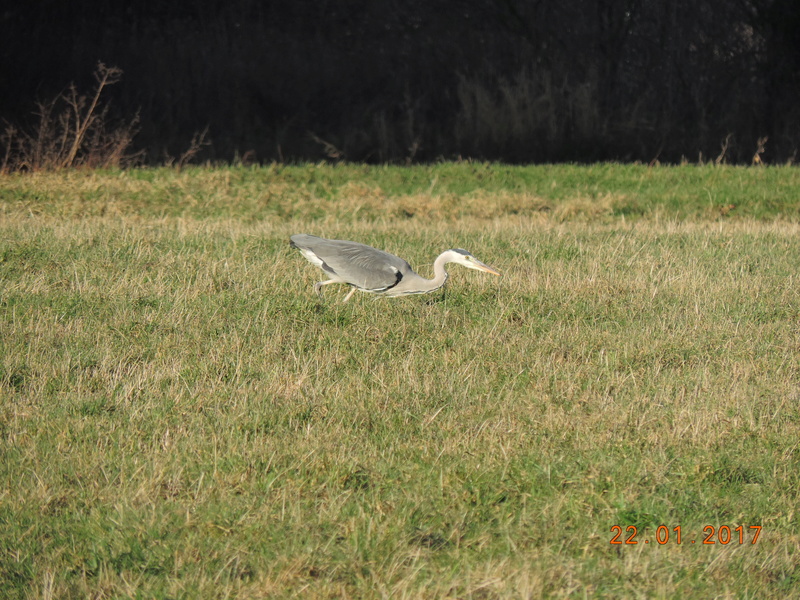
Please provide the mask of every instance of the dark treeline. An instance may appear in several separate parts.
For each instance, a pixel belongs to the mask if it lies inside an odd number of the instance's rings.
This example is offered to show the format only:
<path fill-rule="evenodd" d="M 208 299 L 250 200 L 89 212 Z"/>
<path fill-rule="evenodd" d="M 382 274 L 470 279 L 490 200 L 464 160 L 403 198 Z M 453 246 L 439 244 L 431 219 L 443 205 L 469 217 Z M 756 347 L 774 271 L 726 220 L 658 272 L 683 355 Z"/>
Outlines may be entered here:
<path fill-rule="evenodd" d="M 141 116 L 134 146 L 145 150 L 148 162 L 160 162 L 185 150 L 194 134 L 208 127 L 210 143 L 202 157 L 214 160 L 317 160 L 327 157 L 358 161 L 426 161 L 464 157 L 515 162 L 625 160 L 673 162 L 715 159 L 726 139 L 726 161 L 750 163 L 761 139 L 767 136 L 765 162 L 792 160 L 800 143 L 800 3 L 796 0 L 463 0 L 451 3 L 432 0 L 264 0 L 190 0 L 122 2 L 115 0 L 38 0 L 7 7 L 0 14 L 2 33 L 0 65 L 0 117 L 13 124 L 29 120 L 36 101 L 52 97 L 71 83 L 90 91 L 97 61 L 123 69 L 122 81 L 107 90 L 107 99 L 117 117 Z"/>

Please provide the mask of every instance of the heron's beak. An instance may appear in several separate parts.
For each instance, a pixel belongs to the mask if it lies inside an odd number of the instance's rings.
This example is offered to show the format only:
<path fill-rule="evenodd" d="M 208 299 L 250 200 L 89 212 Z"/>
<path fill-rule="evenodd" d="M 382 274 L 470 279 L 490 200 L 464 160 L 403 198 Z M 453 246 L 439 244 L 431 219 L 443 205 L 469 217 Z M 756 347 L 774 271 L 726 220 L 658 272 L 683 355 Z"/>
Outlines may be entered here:
<path fill-rule="evenodd" d="M 497 276 L 501 276 L 501 273 L 492 267 L 481 262 L 475 259 L 475 269 L 483 271 Z"/>

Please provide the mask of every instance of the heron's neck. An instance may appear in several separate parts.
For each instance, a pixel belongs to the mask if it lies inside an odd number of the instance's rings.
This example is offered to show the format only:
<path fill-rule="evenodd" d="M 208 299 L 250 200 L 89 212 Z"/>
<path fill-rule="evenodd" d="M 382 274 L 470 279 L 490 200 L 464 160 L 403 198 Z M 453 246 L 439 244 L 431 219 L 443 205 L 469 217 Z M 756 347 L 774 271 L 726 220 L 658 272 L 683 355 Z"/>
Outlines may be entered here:
<path fill-rule="evenodd" d="M 431 292 L 441 288 L 446 282 L 448 275 L 445 269 L 445 264 L 451 261 L 452 257 L 449 250 L 437 257 L 433 265 L 434 275 L 433 279 L 428 279 L 417 274 L 412 271 L 412 274 L 399 285 L 406 286 L 396 295 L 421 294 Z"/>
<path fill-rule="evenodd" d="M 445 252 L 438 256 L 433 265 L 434 273 L 434 278 L 428 281 L 430 287 L 428 291 L 432 291 L 441 288 L 445 283 L 448 277 L 448 274 L 445 268 L 445 265 L 449 260 L 448 252 Z"/>

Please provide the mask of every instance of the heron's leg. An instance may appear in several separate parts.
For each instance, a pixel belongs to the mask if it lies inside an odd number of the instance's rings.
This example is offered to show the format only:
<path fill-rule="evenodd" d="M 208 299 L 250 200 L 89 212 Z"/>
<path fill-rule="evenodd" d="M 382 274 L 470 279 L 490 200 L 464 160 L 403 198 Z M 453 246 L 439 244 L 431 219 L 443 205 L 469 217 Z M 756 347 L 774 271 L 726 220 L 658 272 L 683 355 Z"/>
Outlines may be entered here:
<path fill-rule="evenodd" d="M 351 290 L 350 291 L 346 296 L 343 301 L 343 303 L 346 303 L 351 297 L 357 289 L 355 286 L 352 286 Z"/>
<path fill-rule="evenodd" d="M 314 285 L 314 290 L 320 298 L 321 299 L 322 298 L 322 294 L 321 290 L 322 286 L 336 283 L 340 283 L 340 282 L 333 280 L 326 280 L 328 281 L 319 282 Z"/>

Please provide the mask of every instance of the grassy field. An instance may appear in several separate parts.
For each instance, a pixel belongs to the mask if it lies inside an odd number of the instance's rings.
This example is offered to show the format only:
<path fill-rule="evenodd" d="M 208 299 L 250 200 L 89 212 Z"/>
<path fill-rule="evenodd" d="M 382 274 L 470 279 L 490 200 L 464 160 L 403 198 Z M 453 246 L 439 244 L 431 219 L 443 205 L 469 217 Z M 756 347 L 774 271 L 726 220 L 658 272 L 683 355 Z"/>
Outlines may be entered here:
<path fill-rule="evenodd" d="M 410 167 L 315 166 L 42 174 L 0 177 L 0 595 L 4 598 L 584 598 L 783 598 L 800 596 L 800 173 L 796 168 L 656 167 L 615 165 L 516 167 L 468 163 Z M 330 285 L 321 306 L 311 288 L 323 275 L 288 246 L 288 236 L 300 232 L 363 241 L 405 257 L 425 277 L 439 251 L 461 246 L 505 273 L 500 279 L 453 266 L 446 293 L 388 300 L 359 293 L 341 305 L 346 290 Z"/>

